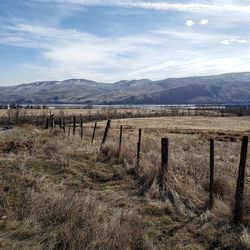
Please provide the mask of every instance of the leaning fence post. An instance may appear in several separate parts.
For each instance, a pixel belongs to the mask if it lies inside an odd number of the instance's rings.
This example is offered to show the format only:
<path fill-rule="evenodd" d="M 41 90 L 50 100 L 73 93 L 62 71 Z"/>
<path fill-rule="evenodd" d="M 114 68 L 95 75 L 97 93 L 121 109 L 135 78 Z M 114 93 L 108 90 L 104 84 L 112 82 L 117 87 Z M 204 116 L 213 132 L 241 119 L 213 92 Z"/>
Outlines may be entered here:
<path fill-rule="evenodd" d="M 107 123 L 104 134 L 101 146 L 102 149 L 102 145 L 105 144 L 109 130 L 111 122 L 111 120 L 108 120 Z"/>
<path fill-rule="evenodd" d="M 83 138 L 83 119 L 81 115 L 80 120 L 80 131 L 81 141 Z"/>
<path fill-rule="evenodd" d="M 121 124 L 120 129 L 120 133 L 119 142 L 118 155 L 120 157 L 121 150 L 122 138 L 123 131 L 123 127 Z"/>
<path fill-rule="evenodd" d="M 210 176 L 209 193 L 209 208 L 212 208 L 214 203 L 214 140 L 212 139 L 210 139 Z"/>
<path fill-rule="evenodd" d="M 239 168 L 238 175 L 236 191 L 235 197 L 234 216 L 234 222 L 237 223 L 241 223 L 243 218 L 243 210 L 244 190 L 245 172 L 247 156 L 248 144 L 248 136 L 244 136 L 242 142 L 241 152 Z"/>
<path fill-rule="evenodd" d="M 139 168 L 140 159 L 141 145 L 141 133 L 142 131 L 140 127 L 139 132 L 138 140 L 137 147 L 137 157 L 136 166 L 138 170 Z"/>
<path fill-rule="evenodd" d="M 76 118 L 77 117 L 73 116 L 73 134 L 75 137 L 76 124 Z"/>
<path fill-rule="evenodd" d="M 169 142 L 168 138 L 162 138 L 161 141 L 161 169 L 159 177 L 159 181 L 160 191 L 164 191 L 163 190 L 165 186 L 165 180 L 168 169 L 168 163 L 169 155 L 168 157 L 169 151 Z"/>
<path fill-rule="evenodd" d="M 95 136 L 97 124 L 97 122 L 95 122 L 94 129 L 93 130 L 92 139 L 91 143 L 93 143 Z"/>

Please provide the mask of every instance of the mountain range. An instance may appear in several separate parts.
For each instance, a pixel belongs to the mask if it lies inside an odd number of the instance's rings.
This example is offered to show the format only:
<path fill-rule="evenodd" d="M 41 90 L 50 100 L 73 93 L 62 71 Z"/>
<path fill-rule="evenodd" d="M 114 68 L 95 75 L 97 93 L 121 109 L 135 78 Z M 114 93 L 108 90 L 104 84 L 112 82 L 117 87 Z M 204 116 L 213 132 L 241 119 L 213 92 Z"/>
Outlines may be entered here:
<path fill-rule="evenodd" d="M 43 81 L 13 86 L 0 86 L 0 103 L 5 104 L 9 103 L 28 104 L 122 104 L 191 104 L 240 103 L 250 103 L 250 72 L 243 72 L 241 73 L 230 73 L 218 75 L 177 78 L 169 78 L 162 80 L 152 81 L 148 79 L 121 81 L 113 83 L 107 83 L 99 82 L 83 79 L 72 79 L 61 81 Z"/>

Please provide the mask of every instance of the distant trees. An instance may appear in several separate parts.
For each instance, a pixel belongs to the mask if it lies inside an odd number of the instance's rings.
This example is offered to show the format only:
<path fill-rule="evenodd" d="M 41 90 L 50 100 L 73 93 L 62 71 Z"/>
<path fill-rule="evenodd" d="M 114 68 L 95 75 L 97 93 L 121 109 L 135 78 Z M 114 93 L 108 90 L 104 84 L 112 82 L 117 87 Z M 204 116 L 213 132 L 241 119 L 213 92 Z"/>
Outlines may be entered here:
<path fill-rule="evenodd" d="M 48 109 L 47 105 L 21 105 L 13 103 L 9 104 L 0 104 L 0 109 Z"/>

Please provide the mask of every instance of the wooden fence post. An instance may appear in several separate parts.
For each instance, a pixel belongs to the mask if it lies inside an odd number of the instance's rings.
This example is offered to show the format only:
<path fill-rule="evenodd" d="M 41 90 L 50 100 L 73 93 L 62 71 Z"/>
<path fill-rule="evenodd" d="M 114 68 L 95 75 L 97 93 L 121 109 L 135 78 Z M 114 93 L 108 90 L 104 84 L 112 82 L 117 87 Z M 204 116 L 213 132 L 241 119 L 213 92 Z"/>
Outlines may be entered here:
<path fill-rule="evenodd" d="M 55 128 L 55 120 L 53 115 L 52 118 L 52 128 Z"/>
<path fill-rule="evenodd" d="M 83 119 L 81 115 L 80 120 L 80 131 L 81 141 L 83 138 Z"/>
<path fill-rule="evenodd" d="M 122 138 L 123 131 L 123 127 L 121 124 L 120 129 L 120 133 L 119 142 L 118 155 L 120 157 L 121 150 Z"/>
<path fill-rule="evenodd" d="M 73 134 L 75 137 L 76 124 L 76 118 L 77 117 L 73 116 Z"/>
<path fill-rule="evenodd" d="M 140 159 L 141 151 L 141 135 L 142 131 L 140 127 L 139 132 L 138 140 L 137 147 L 137 157 L 136 166 L 138 170 L 139 168 Z"/>
<path fill-rule="evenodd" d="M 62 129 L 62 120 L 63 119 L 59 118 L 59 128 Z"/>
<path fill-rule="evenodd" d="M 97 124 L 97 122 L 95 122 L 94 129 L 93 130 L 92 139 L 91 143 L 93 143 L 95 136 Z"/>
<path fill-rule="evenodd" d="M 69 123 L 68 132 L 68 136 L 70 136 L 70 131 L 71 125 Z"/>
<path fill-rule="evenodd" d="M 63 128 L 64 126 L 64 118 L 63 114 L 61 114 L 60 123 L 61 121 L 60 126 L 60 128 Z"/>
<path fill-rule="evenodd" d="M 51 114 L 49 118 L 50 118 L 51 127 L 54 128 L 55 127 L 54 114 L 53 114 L 52 115 Z M 50 110 L 50 112 L 51 112 L 51 111 Z"/>
<path fill-rule="evenodd" d="M 61 125 L 60 125 L 62 129 L 64 126 L 64 117 L 62 115 L 61 120 Z"/>
<path fill-rule="evenodd" d="M 65 123 L 63 123 L 63 130 L 64 136 L 66 132 L 65 129 Z"/>
<path fill-rule="evenodd" d="M 108 120 L 107 123 L 104 134 L 101 146 L 102 149 L 102 145 L 105 144 L 109 130 L 111 122 L 111 120 Z"/>
<path fill-rule="evenodd" d="M 242 142 L 241 152 L 240 161 L 239 167 L 237 184 L 235 197 L 234 216 L 234 222 L 237 223 L 241 223 L 243 218 L 243 210 L 244 192 L 245 172 L 247 156 L 248 144 L 248 136 L 244 136 Z"/>
<path fill-rule="evenodd" d="M 214 140 L 212 139 L 210 139 L 210 176 L 209 193 L 210 197 L 209 202 L 209 208 L 211 209 L 213 207 L 214 201 Z"/>
<path fill-rule="evenodd" d="M 46 129 L 50 128 L 49 127 L 49 118 L 46 118 Z"/>
<path fill-rule="evenodd" d="M 162 138 L 161 141 L 161 169 L 159 177 L 159 181 L 160 193 L 165 187 L 165 182 L 166 176 L 168 169 L 169 150 L 169 142 L 168 138 Z"/>

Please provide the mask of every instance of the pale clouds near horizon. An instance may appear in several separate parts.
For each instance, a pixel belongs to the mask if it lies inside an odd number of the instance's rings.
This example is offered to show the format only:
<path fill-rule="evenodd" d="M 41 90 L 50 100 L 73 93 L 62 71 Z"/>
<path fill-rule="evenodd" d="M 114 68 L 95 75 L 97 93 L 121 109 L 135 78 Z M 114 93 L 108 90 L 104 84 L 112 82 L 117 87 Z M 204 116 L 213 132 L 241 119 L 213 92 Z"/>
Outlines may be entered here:
<path fill-rule="evenodd" d="M 209 21 L 207 20 L 201 20 L 200 23 L 202 25 L 207 25 Z"/>
<path fill-rule="evenodd" d="M 0 12 L 0 50 L 2 54 L 0 59 L 1 67 L 0 86 L 11 84 L 41 80 L 60 80 L 70 78 L 86 78 L 99 81 L 113 82 L 123 79 L 147 78 L 154 79 L 233 72 L 248 71 L 250 67 L 250 35 L 248 31 L 250 20 L 250 6 L 246 0 L 216 1 L 156 1 L 68 0 L 29 0 L 24 3 L 17 3 L 13 0 L 1 0 L 0 9 L 8 9 L 8 14 Z"/>
<path fill-rule="evenodd" d="M 191 27 L 197 24 L 203 25 L 203 26 L 208 24 L 209 21 L 207 20 L 202 19 L 204 20 L 200 20 L 198 23 L 192 20 L 187 20 L 186 22 L 186 26 Z"/>

